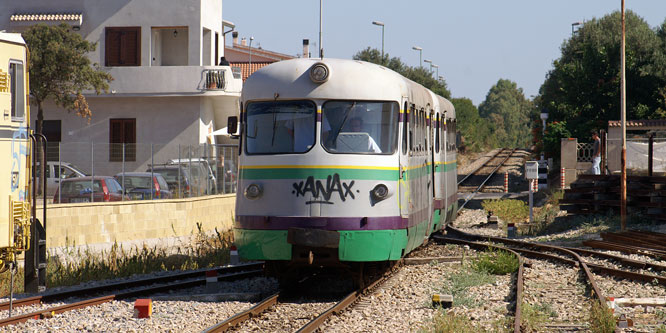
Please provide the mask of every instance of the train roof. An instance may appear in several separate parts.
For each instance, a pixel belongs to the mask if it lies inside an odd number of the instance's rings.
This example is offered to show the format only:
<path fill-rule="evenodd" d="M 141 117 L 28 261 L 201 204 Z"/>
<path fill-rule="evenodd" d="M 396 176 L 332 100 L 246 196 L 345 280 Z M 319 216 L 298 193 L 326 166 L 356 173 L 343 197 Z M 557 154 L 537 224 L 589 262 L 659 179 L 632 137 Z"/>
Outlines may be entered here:
<path fill-rule="evenodd" d="M 449 112 L 449 117 L 454 111 L 451 103 L 422 86 L 383 66 L 358 60 L 326 58 L 300 58 L 281 61 L 264 67 L 252 74 L 245 82 L 242 93 L 242 100 L 267 100 L 274 99 L 277 93 L 280 99 L 310 98 L 316 99 L 383 100 L 396 100 L 402 97 L 408 97 L 410 101 L 425 106 L 433 101 L 433 107 L 438 104 Z M 330 70 L 329 80 L 321 84 L 315 83 L 310 79 L 309 71 L 312 66 L 320 62 L 326 64 Z"/>
<path fill-rule="evenodd" d="M 2 41 L 25 45 L 25 43 L 20 33 L 12 33 L 0 32 L 0 40 Z"/>

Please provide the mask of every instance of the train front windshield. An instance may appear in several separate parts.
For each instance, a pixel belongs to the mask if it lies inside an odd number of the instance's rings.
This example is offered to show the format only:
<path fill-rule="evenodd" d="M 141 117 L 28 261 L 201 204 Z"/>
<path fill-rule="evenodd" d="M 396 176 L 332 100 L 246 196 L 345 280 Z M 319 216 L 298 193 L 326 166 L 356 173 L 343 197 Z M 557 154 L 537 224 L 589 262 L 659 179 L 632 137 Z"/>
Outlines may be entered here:
<path fill-rule="evenodd" d="M 324 149 L 331 153 L 353 154 L 392 154 L 396 151 L 398 135 L 399 107 L 397 102 L 339 101 L 329 101 L 323 104 L 322 111 L 321 141 Z"/>
<path fill-rule="evenodd" d="M 245 133 L 246 144 L 245 145 L 247 154 L 276 154 L 305 153 L 313 147 L 315 140 L 316 106 L 312 101 L 277 101 L 275 102 L 253 102 L 248 104 L 246 112 L 247 125 Z"/>

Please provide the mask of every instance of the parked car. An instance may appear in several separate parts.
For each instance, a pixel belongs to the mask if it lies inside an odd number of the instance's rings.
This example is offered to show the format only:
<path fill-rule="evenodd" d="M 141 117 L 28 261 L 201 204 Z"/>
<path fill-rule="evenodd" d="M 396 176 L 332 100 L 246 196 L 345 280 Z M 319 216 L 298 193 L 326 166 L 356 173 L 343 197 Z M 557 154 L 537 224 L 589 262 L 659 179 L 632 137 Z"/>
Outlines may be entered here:
<path fill-rule="evenodd" d="M 72 164 L 67 162 L 47 161 L 46 169 L 47 185 L 47 196 L 53 196 L 58 188 L 58 185 L 62 179 L 66 179 L 89 176 L 89 174 Z M 41 174 L 41 168 L 38 162 L 36 172 L 37 180 Z"/>
<path fill-rule="evenodd" d="M 237 170 L 234 161 L 231 159 L 224 159 L 223 170 L 218 170 L 218 172 L 222 172 L 224 174 L 223 181 L 218 184 L 218 188 L 224 189 L 224 193 L 232 193 L 236 191 L 237 181 Z"/>
<path fill-rule="evenodd" d="M 175 197 L 181 198 L 190 197 L 191 195 L 191 180 L 189 170 L 182 165 L 153 165 L 152 169 L 153 173 L 159 173 L 166 181 L 169 188 Z M 150 172 L 151 168 L 149 167 L 145 172 Z"/>
<path fill-rule="evenodd" d="M 216 182 L 217 180 L 207 160 L 202 158 L 187 158 L 185 159 L 173 159 L 168 162 L 168 164 L 175 165 L 180 165 L 190 171 L 192 190 L 193 195 L 199 195 L 216 194 Z"/>
<path fill-rule="evenodd" d="M 111 176 L 96 176 L 94 177 L 86 176 L 81 177 L 62 179 L 60 183 L 60 189 L 56 188 L 54 196 L 54 203 L 73 203 L 92 202 L 107 202 L 113 201 L 130 200 L 126 196 L 123 198 L 122 186 Z"/>
<path fill-rule="evenodd" d="M 116 180 L 121 184 L 124 190 L 124 193 L 128 195 L 130 199 L 135 200 L 166 199 L 171 199 L 173 196 L 166 181 L 162 175 L 158 173 L 142 172 L 126 172 L 115 175 Z"/>

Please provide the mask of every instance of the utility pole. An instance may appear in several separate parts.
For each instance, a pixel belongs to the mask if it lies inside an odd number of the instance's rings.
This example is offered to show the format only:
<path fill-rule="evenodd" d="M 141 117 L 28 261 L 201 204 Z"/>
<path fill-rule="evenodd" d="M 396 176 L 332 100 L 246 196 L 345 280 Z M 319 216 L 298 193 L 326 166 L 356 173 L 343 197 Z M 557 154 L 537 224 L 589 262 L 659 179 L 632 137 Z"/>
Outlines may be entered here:
<path fill-rule="evenodd" d="M 627 178 L 626 171 L 626 87 L 625 46 L 625 0 L 621 0 L 621 12 L 622 10 L 621 19 L 622 32 L 621 43 L 621 130 L 622 134 L 621 171 L 621 205 L 620 209 L 621 213 L 621 229 L 622 231 L 626 230 L 626 200 L 627 196 L 626 189 L 626 182 Z"/>

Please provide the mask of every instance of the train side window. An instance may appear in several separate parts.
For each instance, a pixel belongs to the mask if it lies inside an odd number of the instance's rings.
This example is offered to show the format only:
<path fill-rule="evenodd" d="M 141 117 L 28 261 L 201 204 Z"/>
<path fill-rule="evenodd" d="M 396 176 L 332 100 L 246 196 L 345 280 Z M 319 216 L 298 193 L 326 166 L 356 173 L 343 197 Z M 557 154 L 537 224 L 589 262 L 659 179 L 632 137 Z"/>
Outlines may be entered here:
<path fill-rule="evenodd" d="M 412 104 L 410 108 L 410 112 L 408 113 L 409 139 L 409 150 L 411 154 L 414 150 L 414 142 L 415 120 L 415 108 L 413 104 Z"/>
<path fill-rule="evenodd" d="M 405 101 L 402 116 L 402 122 L 403 120 L 402 127 L 403 127 L 402 142 L 401 150 L 403 155 L 407 154 L 408 146 L 408 130 L 409 132 L 408 125 L 407 117 L 408 115 L 408 103 L 406 102 Z"/>
<path fill-rule="evenodd" d="M 22 120 L 25 114 L 25 88 L 24 67 L 23 62 L 11 60 L 9 64 L 10 87 L 11 101 L 11 116 L 13 120 Z"/>
<path fill-rule="evenodd" d="M 425 130 L 425 118 L 423 109 L 421 109 L 419 115 L 419 120 L 420 118 L 419 125 L 420 123 L 419 132 L 419 149 L 422 153 L 424 150 L 425 144 L 424 140 L 425 134 L 424 136 Z"/>
<path fill-rule="evenodd" d="M 435 116 L 435 119 L 433 119 L 435 122 L 434 131 L 435 129 L 435 152 L 438 153 L 440 152 L 440 134 L 439 130 L 440 124 L 440 117 L 438 112 Z"/>

